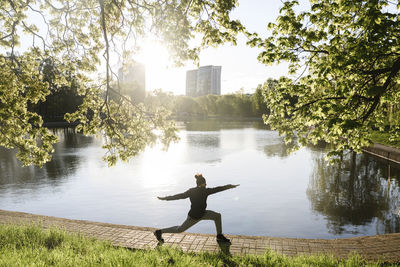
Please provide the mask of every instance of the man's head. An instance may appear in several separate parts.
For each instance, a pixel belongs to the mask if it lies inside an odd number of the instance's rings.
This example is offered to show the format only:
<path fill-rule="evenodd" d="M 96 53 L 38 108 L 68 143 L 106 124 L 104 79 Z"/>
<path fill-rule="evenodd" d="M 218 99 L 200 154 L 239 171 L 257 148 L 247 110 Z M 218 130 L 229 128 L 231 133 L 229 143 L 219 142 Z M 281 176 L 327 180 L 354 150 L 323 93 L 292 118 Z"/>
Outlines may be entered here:
<path fill-rule="evenodd" d="M 196 173 L 198 174 L 195 174 L 196 183 L 198 187 L 202 187 L 200 186 L 205 187 L 206 185 L 206 181 L 202 174 L 200 173 Z"/>

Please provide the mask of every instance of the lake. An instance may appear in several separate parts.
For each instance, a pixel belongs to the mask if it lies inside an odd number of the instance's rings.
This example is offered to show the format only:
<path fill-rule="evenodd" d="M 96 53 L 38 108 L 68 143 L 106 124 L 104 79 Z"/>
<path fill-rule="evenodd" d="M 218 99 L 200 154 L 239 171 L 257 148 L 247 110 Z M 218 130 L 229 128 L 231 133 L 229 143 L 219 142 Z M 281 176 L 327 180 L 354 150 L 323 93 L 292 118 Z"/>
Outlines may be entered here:
<path fill-rule="evenodd" d="M 326 153 L 324 147 L 306 147 L 289 156 L 286 152 L 287 147 L 277 133 L 264 128 L 260 122 L 238 122 L 198 121 L 179 124 L 180 141 L 171 145 L 166 152 L 160 145 L 149 147 L 129 162 L 110 167 L 101 159 L 105 152 L 101 148 L 101 140 L 93 137 L 86 137 L 71 130 L 55 130 L 59 138 L 52 161 L 43 167 L 21 167 L 13 151 L 0 149 L 0 209 L 33 213 L 68 218 L 120 224 L 161 228 L 181 224 L 185 219 L 191 203 L 188 199 L 172 201 L 160 201 L 156 197 L 177 194 L 195 186 L 194 173 L 201 172 L 207 180 L 207 187 L 240 183 L 239 187 L 208 196 L 208 209 L 222 213 L 223 232 L 229 234 L 308 238 L 339 238 L 400 232 L 400 170 L 398 166 L 365 154 L 346 153 L 341 163 L 330 165 L 325 160 Z M 187 231 L 199 233 L 216 233 L 213 221 L 202 221 Z"/>

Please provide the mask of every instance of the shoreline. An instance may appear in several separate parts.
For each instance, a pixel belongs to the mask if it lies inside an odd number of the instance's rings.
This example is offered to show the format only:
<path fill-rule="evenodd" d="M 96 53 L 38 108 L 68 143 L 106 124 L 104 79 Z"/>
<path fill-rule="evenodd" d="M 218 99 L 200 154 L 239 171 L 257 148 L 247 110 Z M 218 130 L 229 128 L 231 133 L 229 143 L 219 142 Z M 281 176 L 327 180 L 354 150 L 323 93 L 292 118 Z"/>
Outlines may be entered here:
<path fill-rule="evenodd" d="M 79 124 L 78 122 L 74 122 L 70 123 L 65 121 L 59 121 L 57 122 L 45 122 L 43 123 L 43 127 L 50 128 L 50 129 L 55 128 L 74 128 Z"/>
<path fill-rule="evenodd" d="M 384 159 L 395 163 L 400 165 L 400 149 L 377 143 L 374 143 L 372 146 L 368 147 L 362 149 L 363 153 L 365 153 Z"/>

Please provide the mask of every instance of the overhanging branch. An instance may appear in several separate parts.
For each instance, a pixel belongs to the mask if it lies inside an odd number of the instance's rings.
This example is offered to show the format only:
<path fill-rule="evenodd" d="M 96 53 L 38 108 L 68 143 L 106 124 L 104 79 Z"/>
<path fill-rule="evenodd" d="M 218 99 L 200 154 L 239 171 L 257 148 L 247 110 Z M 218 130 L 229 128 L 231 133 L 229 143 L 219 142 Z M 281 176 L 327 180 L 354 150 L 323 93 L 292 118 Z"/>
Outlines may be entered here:
<path fill-rule="evenodd" d="M 398 58 L 397 58 L 393 65 L 390 69 L 391 69 L 391 71 L 388 77 L 387 77 L 382 89 L 379 93 L 379 94 L 374 97 L 374 102 L 362 118 L 363 123 L 370 115 L 371 115 L 378 105 L 380 100 L 380 98 L 387 89 L 391 82 L 394 76 L 395 77 L 397 75 L 400 69 L 400 57 Z"/>

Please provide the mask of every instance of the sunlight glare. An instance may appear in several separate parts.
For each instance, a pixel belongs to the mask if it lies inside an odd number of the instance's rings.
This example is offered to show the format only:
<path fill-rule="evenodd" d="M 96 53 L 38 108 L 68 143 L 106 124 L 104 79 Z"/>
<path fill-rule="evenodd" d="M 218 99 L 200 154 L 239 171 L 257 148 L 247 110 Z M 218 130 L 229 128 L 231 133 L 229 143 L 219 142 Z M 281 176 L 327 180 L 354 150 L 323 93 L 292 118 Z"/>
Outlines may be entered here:
<path fill-rule="evenodd" d="M 146 65 L 146 91 L 150 92 L 156 89 L 161 89 L 164 91 L 168 91 L 176 93 L 183 93 L 185 86 L 185 78 L 186 68 L 177 68 L 173 67 L 173 61 L 170 57 L 168 50 L 161 42 L 153 40 L 147 40 L 143 42 L 140 50 L 137 55 L 137 61 Z"/>
<path fill-rule="evenodd" d="M 176 174 L 171 166 L 177 165 L 181 160 L 183 154 L 182 147 L 178 144 L 174 144 L 169 147 L 168 152 L 163 150 L 163 145 L 159 143 L 154 146 L 146 148 L 141 157 L 142 159 L 142 163 L 140 167 L 141 179 L 142 186 L 145 188 L 156 188 L 170 185 L 176 183 Z"/>
<path fill-rule="evenodd" d="M 146 69 L 158 69 L 156 70 L 166 69 L 169 64 L 169 54 L 167 49 L 160 43 L 156 41 L 145 41 L 141 48 L 140 53 L 139 51 L 138 57 L 139 61 L 145 64 L 146 65 Z"/>

